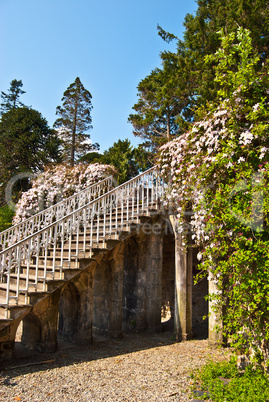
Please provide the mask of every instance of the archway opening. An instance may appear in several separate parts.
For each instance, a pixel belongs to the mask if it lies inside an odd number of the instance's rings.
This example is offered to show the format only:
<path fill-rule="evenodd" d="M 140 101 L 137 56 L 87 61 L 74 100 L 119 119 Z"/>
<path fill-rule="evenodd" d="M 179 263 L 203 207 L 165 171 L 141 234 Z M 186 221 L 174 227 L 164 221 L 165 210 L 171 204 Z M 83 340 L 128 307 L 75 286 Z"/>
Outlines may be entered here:
<path fill-rule="evenodd" d="M 20 322 L 16 330 L 15 341 L 15 357 L 22 357 L 32 355 L 38 353 L 40 349 L 39 347 L 41 340 L 41 325 L 37 316 L 30 311 Z"/>

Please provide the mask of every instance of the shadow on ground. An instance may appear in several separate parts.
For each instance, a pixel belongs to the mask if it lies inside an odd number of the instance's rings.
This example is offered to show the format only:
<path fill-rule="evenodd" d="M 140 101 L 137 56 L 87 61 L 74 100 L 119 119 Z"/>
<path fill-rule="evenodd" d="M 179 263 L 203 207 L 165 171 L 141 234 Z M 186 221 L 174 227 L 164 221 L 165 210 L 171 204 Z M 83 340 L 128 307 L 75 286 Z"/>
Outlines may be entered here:
<path fill-rule="evenodd" d="M 4 372 L 6 378 L 10 379 L 19 375 L 67 366 L 84 362 L 89 362 L 106 358 L 119 356 L 153 348 L 174 344 L 175 340 L 173 332 L 161 332 L 163 333 L 153 334 L 145 333 L 141 334 L 133 333 L 123 334 L 122 339 L 100 338 L 95 338 L 91 344 L 86 346 L 79 346 L 60 340 L 58 344 L 58 350 L 53 353 L 40 353 L 28 351 L 19 343 L 16 346 L 16 358 L 9 361 L 2 362 L 0 370 Z"/>

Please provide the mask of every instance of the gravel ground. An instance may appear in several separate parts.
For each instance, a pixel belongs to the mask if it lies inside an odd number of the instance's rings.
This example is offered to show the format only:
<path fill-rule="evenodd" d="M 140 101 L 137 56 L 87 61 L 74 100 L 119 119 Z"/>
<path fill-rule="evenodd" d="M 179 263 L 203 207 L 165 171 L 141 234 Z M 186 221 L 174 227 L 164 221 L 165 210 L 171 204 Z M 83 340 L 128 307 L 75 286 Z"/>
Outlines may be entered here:
<path fill-rule="evenodd" d="M 157 335 L 141 334 L 125 334 L 122 340 L 99 340 L 86 347 L 76 347 L 64 344 L 59 351 L 53 354 L 38 354 L 6 362 L 0 372 L 0 401 L 80 401 L 86 402 L 113 401 L 192 401 L 190 374 L 192 370 L 201 366 L 210 358 L 216 360 L 222 360 L 227 358 L 227 352 L 220 349 L 212 349 L 208 344 L 207 340 L 194 340 L 175 344 L 172 333 L 162 333 Z"/>

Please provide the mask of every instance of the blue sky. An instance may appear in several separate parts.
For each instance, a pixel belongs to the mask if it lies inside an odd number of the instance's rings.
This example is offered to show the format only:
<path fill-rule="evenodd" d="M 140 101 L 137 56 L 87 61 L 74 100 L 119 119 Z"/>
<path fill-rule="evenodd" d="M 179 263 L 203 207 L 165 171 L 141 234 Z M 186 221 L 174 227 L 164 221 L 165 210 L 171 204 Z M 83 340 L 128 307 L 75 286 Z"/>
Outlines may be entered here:
<path fill-rule="evenodd" d="M 134 146 L 139 143 L 132 133 L 132 125 L 126 121 L 137 99 L 137 86 L 140 80 L 147 76 L 155 67 L 160 66 L 159 54 L 163 50 L 175 50 L 175 44 L 167 44 L 157 35 L 157 24 L 182 39 L 184 29 L 183 22 L 186 14 L 195 12 L 197 5 L 194 0 L 113 0 L 0 0 L 0 50 L 1 54 L 0 73 L 0 91 L 7 91 L 13 79 L 23 80 L 23 89 L 27 92 L 20 98 L 23 103 L 39 111 L 52 127 L 56 118 L 55 113 L 56 107 L 61 104 L 63 93 L 78 75 L 86 89 L 91 92 L 93 108 L 92 114 L 93 126 L 91 133 L 91 141 L 100 143 L 101 151 L 109 148 L 116 140 L 128 138 Z"/>

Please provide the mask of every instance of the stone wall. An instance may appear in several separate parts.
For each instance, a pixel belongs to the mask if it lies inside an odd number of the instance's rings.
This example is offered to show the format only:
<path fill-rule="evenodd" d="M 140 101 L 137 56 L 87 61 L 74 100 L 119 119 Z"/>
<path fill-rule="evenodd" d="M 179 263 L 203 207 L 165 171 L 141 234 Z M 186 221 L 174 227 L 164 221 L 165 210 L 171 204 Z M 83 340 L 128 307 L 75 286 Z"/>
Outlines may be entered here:
<path fill-rule="evenodd" d="M 66 340 L 86 344 L 92 342 L 92 337 L 101 335 L 120 338 L 122 331 L 134 331 L 139 332 L 146 331 L 155 332 L 175 329 L 176 339 L 208 338 L 208 321 L 202 318 L 208 314 L 208 303 L 204 298 L 208 293 L 208 282 L 205 278 L 195 285 L 192 279 L 197 273 L 196 249 L 191 253 L 181 249 L 177 264 L 178 271 L 176 276 L 176 257 L 175 236 L 171 230 L 165 230 L 165 220 L 160 216 L 155 216 L 149 223 L 149 218 L 145 217 L 145 228 L 117 244 L 114 248 L 90 262 L 85 261 L 83 269 L 38 303 L 33 300 L 33 308 L 28 313 L 28 309 L 9 329 L 9 333 L 4 337 L 1 346 L 3 355 L 12 355 L 16 329 L 21 319 L 24 319 L 22 342 L 29 348 L 47 351 L 54 351 L 57 347 L 57 336 Z M 175 307 L 175 299 L 176 277 L 182 275 L 184 268 L 189 278 L 184 289 L 184 280 L 180 282 L 181 297 L 177 298 L 178 302 L 177 311 Z M 177 313 L 181 321 L 176 330 Z M 184 323 L 188 323 L 187 331 L 184 332 Z M 187 299 L 188 309 L 184 309 L 184 304 Z M 10 353 L 2 348 L 10 348 Z"/>

